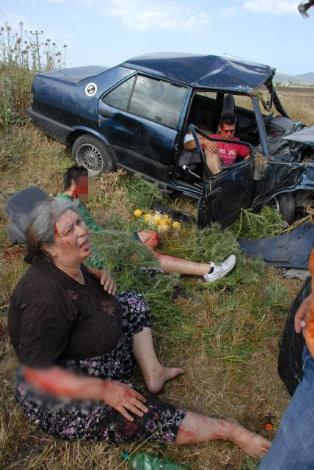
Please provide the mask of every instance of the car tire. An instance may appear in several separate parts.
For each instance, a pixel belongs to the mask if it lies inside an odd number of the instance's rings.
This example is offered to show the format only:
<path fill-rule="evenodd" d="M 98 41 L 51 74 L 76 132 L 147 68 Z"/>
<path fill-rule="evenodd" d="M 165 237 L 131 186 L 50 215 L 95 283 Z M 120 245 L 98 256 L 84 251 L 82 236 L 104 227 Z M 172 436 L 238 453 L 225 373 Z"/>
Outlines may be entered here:
<path fill-rule="evenodd" d="M 84 166 L 88 171 L 91 176 L 96 176 L 106 171 L 111 171 L 116 168 L 114 151 L 107 145 L 103 143 L 100 139 L 88 134 L 84 134 L 76 139 L 72 147 L 72 155 L 79 166 Z"/>
<path fill-rule="evenodd" d="M 292 193 L 285 193 L 277 196 L 275 198 L 276 205 L 284 221 L 290 224 L 294 221 L 295 217 L 296 206 L 295 205 L 295 199 Z"/>

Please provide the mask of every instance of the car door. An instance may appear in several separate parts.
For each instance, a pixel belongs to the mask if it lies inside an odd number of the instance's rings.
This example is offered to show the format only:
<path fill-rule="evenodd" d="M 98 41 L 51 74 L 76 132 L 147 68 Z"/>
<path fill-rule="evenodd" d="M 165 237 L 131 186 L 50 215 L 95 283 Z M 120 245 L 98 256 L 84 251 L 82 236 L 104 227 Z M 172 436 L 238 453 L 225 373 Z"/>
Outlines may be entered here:
<path fill-rule="evenodd" d="M 199 202 L 198 213 L 198 222 L 200 226 L 206 226 L 213 222 L 218 222 L 224 227 L 228 226 L 236 220 L 242 208 L 244 209 L 250 207 L 254 199 L 256 188 L 256 183 L 253 178 L 254 166 L 254 160 L 251 158 L 231 166 L 215 176 L 210 176 L 204 187 L 204 192 Z"/>
<path fill-rule="evenodd" d="M 118 164 L 128 169 L 139 172 L 156 180 L 165 182 L 169 181 L 169 172 L 173 167 L 173 162 L 178 136 L 178 128 L 184 104 L 187 96 L 188 88 L 139 74 L 129 78 L 103 96 L 99 102 L 99 122 L 101 130 L 108 142 L 115 150 Z"/>

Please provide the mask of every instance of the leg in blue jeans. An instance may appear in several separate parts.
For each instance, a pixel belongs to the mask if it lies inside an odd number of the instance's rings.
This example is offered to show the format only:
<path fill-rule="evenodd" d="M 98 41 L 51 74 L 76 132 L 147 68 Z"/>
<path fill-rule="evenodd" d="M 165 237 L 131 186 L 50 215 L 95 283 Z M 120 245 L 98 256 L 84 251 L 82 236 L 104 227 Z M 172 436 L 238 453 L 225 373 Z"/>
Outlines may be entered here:
<path fill-rule="evenodd" d="M 302 381 L 296 390 L 283 417 L 278 431 L 271 447 L 258 468 L 258 470 L 314 470 L 314 361 L 311 357 L 306 347 L 304 350 L 304 375 Z"/>

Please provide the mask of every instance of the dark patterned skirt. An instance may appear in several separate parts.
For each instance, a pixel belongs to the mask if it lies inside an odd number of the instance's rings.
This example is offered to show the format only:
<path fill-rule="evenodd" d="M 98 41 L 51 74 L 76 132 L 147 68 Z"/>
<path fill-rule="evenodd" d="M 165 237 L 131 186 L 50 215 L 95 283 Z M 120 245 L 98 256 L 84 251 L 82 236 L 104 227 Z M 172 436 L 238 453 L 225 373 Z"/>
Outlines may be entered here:
<path fill-rule="evenodd" d="M 20 369 L 17 373 L 17 384 L 16 397 L 29 419 L 53 436 L 68 439 L 102 440 L 111 443 L 120 443 L 137 439 L 143 440 L 150 439 L 165 442 L 173 442 L 186 411 L 162 402 L 156 396 L 141 390 L 129 383 L 129 377 L 136 364 L 133 354 L 133 336 L 144 328 L 151 326 L 150 314 L 149 309 L 142 296 L 134 292 L 127 292 L 118 296 L 123 309 L 123 334 L 117 346 L 109 353 L 84 360 L 78 360 L 64 361 L 61 366 L 81 374 L 87 374 L 91 376 L 116 380 L 129 384 L 142 393 L 146 398 L 145 404 L 149 410 L 143 417 L 134 416 L 134 422 L 127 421 L 119 412 L 99 401 L 59 399 L 39 393 L 26 383 Z"/>

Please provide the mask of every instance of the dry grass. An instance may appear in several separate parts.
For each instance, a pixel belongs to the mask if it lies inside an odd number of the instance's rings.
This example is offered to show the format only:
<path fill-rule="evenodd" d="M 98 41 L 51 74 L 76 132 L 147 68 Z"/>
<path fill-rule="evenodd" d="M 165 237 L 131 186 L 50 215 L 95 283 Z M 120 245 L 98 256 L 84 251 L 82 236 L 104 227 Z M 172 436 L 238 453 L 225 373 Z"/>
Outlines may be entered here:
<path fill-rule="evenodd" d="M 298 120 L 304 123 L 308 126 L 314 125 L 314 90 L 308 89 L 304 90 L 304 92 L 302 88 L 297 89 L 289 88 L 278 89 L 278 94 L 283 105 L 290 117 L 295 120 Z"/>
<path fill-rule="evenodd" d="M 150 294 L 155 310 L 156 347 L 162 360 L 169 365 L 179 365 L 185 368 L 186 374 L 167 386 L 163 398 L 194 410 L 218 416 L 228 415 L 238 419 L 250 429 L 266 434 L 263 428 L 267 416 L 272 415 L 276 428 L 288 400 L 287 394 L 277 375 L 276 366 L 278 343 L 284 319 L 292 300 L 300 286 L 300 282 L 283 279 L 277 271 L 265 268 L 259 263 L 249 262 L 241 255 L 236 271 L 227 279 L 214 286 L 201 285 L 196 279 L 181 278 L 179 282 L 179 295 L 176 300 L 168 300 L 167 310 Z M 14 401 L 14 373 L 15 361 L 6 330 L 6 315 L 10 292 L 25 268 L 21 253 L 5 239 L 5 216 L 0 211 L 0 373 L 1 379 L 0 402 L 0 468 L 11 469 L 114 469 L 127 467 L 119 458 L 123 449 L 131 452 L 139 446 L 140 450 L 151 451 L 196 470 L 255 469 L 256 461 L 246 457 L 232 445 L 217 442 L 181 448 L 153 443 L 133 444 L 111 447 L 102 443 L 64 442 L 49 437 L 27 422 Z M 62 146 L 46 138 L 30 126 L 16 128 L 0 136 L 1 191 L 6 194 L 35 183 L 53 195 L 60 190 L 63 171 L 72 161 Z M 128 186 L 134 184 L 123 172 L 103 176 L 97 181 L 95 197 L 90 207 L 99 220 L 121 228 L 131 224 L 132 229 L 137 227 L 130 214 L 134 207 Z M 164 249 L 182 253 L 182 239 L 164 241 Z M 233 242 L 230 232 L 225 232 L 217 242 L 227 250 Z M 192 208 L 191 203 L 182 199 L 170 201 L 174 208 Z M 209 237 L 210 253 L 218 252 L 213 233 Z M 293 101 L 288 105 L 295 118 L 298 112 Z M 185 238 L 184 243 L 189 246 L 189 241 Z M 193 247 L 191 240 L 189 255 Z M 155 282 L 152 278 L 152 290 Z"/>

